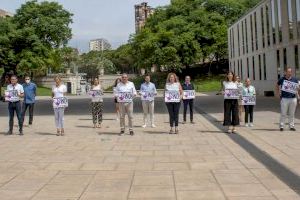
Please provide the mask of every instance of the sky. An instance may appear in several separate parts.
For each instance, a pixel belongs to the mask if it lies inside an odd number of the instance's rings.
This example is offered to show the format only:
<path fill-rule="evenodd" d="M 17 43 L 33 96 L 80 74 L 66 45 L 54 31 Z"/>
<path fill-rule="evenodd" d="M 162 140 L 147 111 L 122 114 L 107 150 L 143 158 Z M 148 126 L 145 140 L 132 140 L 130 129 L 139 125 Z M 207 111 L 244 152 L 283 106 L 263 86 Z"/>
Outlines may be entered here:
<path fill-rule="evenodd" d="M 127 43 L 130 34 L 135 33 L 134 5 L 143 2 L 146 0 L 55 0 L 64 6 L 64 8 L 73 13 L 73 24 L 71 25 L 73 32 L 73 37 L 69 44 L 73 47 L 78 48 L 81 53 L 89 51 L 89 40 L 99 38 L 106 38 L 111 44 L 113 49 L 114 49 L 123 44 Z M 14 13 L 26 0 L 0 0 L 0 8 L 7 11 Z M 149 5 L 152 7 L 162 6 L 170 4 L 170 0 L 148 0 Z"/>

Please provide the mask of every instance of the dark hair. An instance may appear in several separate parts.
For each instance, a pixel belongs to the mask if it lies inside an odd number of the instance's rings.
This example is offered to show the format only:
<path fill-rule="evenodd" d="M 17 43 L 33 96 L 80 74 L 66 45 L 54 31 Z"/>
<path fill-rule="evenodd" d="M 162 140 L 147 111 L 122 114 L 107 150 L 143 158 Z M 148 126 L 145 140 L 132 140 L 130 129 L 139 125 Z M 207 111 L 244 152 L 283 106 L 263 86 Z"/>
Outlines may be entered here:
<path fill-rule="evenodd" d="M 12 75 L 11 74 L 10 79 L 14 77 L 14 78 L 18 79 L 17 75 Z"/>
<path fill-rule="evenodd" d="M 230 73 L 234 76 L 233 77 L 232 81 L 235 82 L 236 81 L 236 77 L 233 71 L 228 71 L 226 74 L 226 81 L 229 81 L 228 76 Z"/>
<path fill-rule="evenodd" d="M 115 80 L 114 87 L 116 87 L 118 83 L 118 81 L 122 81 L 120 80 L 122 79 L 118 78 Z"/>
<path fill-rule="evenodd" d="M 145 73 L 144 78 L 149 77 L 150 77 L 150 74 L 146 74 Z"/>

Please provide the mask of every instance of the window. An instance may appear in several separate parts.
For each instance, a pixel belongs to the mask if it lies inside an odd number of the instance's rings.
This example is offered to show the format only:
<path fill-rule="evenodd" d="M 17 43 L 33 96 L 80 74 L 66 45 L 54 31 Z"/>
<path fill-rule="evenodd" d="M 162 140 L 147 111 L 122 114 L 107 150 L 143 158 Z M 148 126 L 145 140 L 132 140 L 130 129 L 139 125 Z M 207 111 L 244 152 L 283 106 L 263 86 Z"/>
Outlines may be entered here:
<path fill-rule="evenodd" d="M 255 40 L 256 50 L 258 50 L 258 37 L 257 22 L 257 15 L 255 11 L 254 16 L 254 21 L 255 25 L 254 23 L 255 35 Z"/>
<path fill-rule="evenodd" d="M 279 42 L 282 42 L 282 22 L 281 7 L 281 0 L 277 0 L 277 10 L 278 24 L 279 38 Z M 283 0 L 285 1 L 287 0 Z"/>
<path fill-rule="evenodd" d="M 251 77 L 250 76 L 249 65 L 249 58 L 247 58 L 247 78 Z"/>
<path fill-rule="evenodd" d="M 267 30 L 267 41 L 269 47 L 270 45 L 270 23 L 269 8 L 269 4 L 266 4 L 266 24 L 267 28 L 266 26 Z"/>
<path fill-rule="evenodd" d="M 246 43 L 245 41 L 246 45 L 246 53 L 248 53 L 248 32 L 247 28 L 248 30 L 247 25 L 247 19 L 245 19 L 245 33 Z"/>
<path fill-rule="evenodd" d="M 280 77 L 281 66 L 280 59 L 280 50 L 277 50 L 277 72 L 278 80 Z"/>
<path fill-rule="evenodd" d="M 297 18 L 296 16 L 297 20 L 297 30 L 298 38 L 300 38 L 300 0 L 296 0 L 296 12 Z"/>
<path fill-rule="evenodd" d="M 238 37 L 237 35 L 238 39 L 238 56 L 240 56 L 240 28 L 238 27 L 240 27 L 238 23 L 237 25 L 237 29 Z"/>
<path fill-rule="evenodd" d="M 252 46 L 251 44 L 252 51 L 253 53 L 254 49 L 254 39 L 253 35 L 254 37 L 253 30 L 253 15 L 250 15 L 250 27 L 251 31 L 250 29 L 251 38 L 251 42 Z"/>
<path fill-rule="evenodd" d="M 271 8 L 272 24 L 272 32 L 273 40 L 273 44 L 276 44 L 276 19 L 275 14 L 276 12 L 275 7 L 275 3 L 274 1 L 276 0 L 271 0 Z"/>
<path fill-rule="evenodd" d="M 292 0 L 289 0 L 287 1 L 288 5 L 288 17 L 289 33 L 289 39 L 293 40 L 291 39 L 295 38 L 293 36 L 293 17 Z"/>
<path fill-rule="evenodd" d="M 240 75 L 240 79 L 243 80 L 243 63 L 241 58 L 240 63 L 240 68 L 241 70 Z"/>
<path fill-rule="evenodd" d="M 242 50 L 243 56 L 245 53 L 245 42 L 244 38 L 245 40 L 244 35 L 244 21 L 242 21 L 242 28 L 241 26 L 242 32 Z"/>
<path fill-rule="evenodd" d="M 262 80 L 262 74 L 261 61 L 261 55 L 257 56 L 259 57 L 258 62 L 259 60 L 259 80 Z"/>
<path fill-rule="evenodd" d="M 253 55 L 252 60 L 252 64 L 253 76 L 253 80 L 255 80 L 255 58 Z"/>
<path fill-rule="evenodd" d="M 264 73 L 264 80 L 267 80 L 267 73 L 266 60 L 266 56 L 267 55 L 263 54 L 263 59 Z"/>
<path fill-rule="evenodd" d="M 265 47 L 265 30 L 264 23 L 265 25 L 264 20 L 264 7 L 261 7 L 261 19 L 262 33 L 262 45 L 264 49 Z"/>
<path fill-rule="evenodd" d="M 238 60 L 238 76 L 240 76 L 240 60 Z"/>
<path fill-rule="evenodd" d="M 295 45 L 295 69 L 296 77 L 299 78 L 300 78 L 300 77 L 299 74 L 300 76 L 299 65 L 299 50 L 297 45 Z"/>
<path fill-rule="evenodd" d="M 234 31 L 233 27 L 231 30 L 232 34 L 232 52 L 234 58 L 235 56 L 235 42 L 234 37 L 235 39 Z"/>
<path fill-rule="evenodd" d="M 283 49 L 283 53 L 284 59 L 283 57 L 284 65 L 284 70 L 288 69 L 287 68 L 287 52 L 286 48 Z"/>

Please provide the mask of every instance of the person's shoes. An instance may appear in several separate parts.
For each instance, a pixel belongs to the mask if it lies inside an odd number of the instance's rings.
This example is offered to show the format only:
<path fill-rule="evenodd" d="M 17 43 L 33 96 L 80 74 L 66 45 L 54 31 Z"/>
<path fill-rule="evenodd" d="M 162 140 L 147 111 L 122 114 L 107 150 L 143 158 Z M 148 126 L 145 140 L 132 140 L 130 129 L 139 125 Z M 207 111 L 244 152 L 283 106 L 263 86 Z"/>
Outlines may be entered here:
<path fill-rule="evenodd" d="M 237 132 L 236 129 L 233 129 L 232 132 L 234 134 L 238 133 Z"/>
<path fill-rule="evenodd" d="M 151 125 L 152 128 L 156 128 L 156 125 L 154 124 Z"/>
<path fill-rule="evenodd" d="M 280 131 L 284 131 L 284 128 L 282 127 L 280 127 Z"/>
<path fill-rule="evenodd" d="M 231 134 L 232 133 L 230 129 L 229 128 L 226 132 L 227 134 Z"/>
<path fill-rule="evenodd" d="M 195 122 L 193 121 L 189 122 L 192 124 L 195 124 Z"/>
<path fill-rule="evenodd" d="M 179 130 L 177 129 L 175 129 L 175 134 L 179 134 Z"/>
<path fill-rule="evenodd" d="M 134 133 L 131 129 L 130 131 L 130 135 L 133 136 L 134 134 Z"/>
<path fill-rule="evenodd" d="M 249 126 L 251 127 L 254 127 L 254 124 L 252 123 L 251 122 Z"/>
<path fill-rule="evenodd" d="M 296 130 L 293 126 L 292 128 L 291 126 L 290 131 L 296 131 Z"/>
<path fill-rule="evenodd" d="M 182 124 L 186 124 L 186 121 L 183 121 Z"/>
<path fill-rule="evenodd" d="M 146 124 L 144 124 L 143 123 L 142 128 L 146 128 Z"/>
<path fill-rule="evenodd" d="M 247 123 L 246 122 L 245 127 L 249 127 L 249 124 Z"/>
<path fill-rule="evenodd" d="M 9 131 L 4 134 L 6 135 L 12 135 L 13 134 L 11 130 L 9 130 Z"/>
<path fill-rule="evenodd" d="M 121 130 L 119 134 L 119 136 L 123 136 L 125 134 L 124 130 Z"/>
<path fill-rule="evenodd" d="M 22 136 L 24 135 L 23 131 L 19 131 L 19 135 Z"/>
<path fill-rule="evenodd" d="M 174 130 L 172 129 L 170 129 L 169 134 L 174 134 Z"/>

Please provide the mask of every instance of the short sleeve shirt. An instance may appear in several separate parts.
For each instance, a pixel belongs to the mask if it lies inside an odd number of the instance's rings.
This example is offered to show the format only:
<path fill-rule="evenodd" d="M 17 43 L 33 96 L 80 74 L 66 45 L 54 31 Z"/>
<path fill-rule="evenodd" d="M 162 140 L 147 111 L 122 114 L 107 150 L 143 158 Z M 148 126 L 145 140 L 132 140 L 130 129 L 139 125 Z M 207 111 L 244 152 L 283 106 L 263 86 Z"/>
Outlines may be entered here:
<path fill-rule="evenodd" d="M 18 91 L 18 94 L 23 94 L 24 92 L 23 86 L 17 83 L 16 85 L 9 84 L 7 87 L 8 92 L 9 91 L 16 90 Z"/>
<path fill-rule="evenodd" d="M 54 98 L 57 98 L 64 97 L 64 93 L 68 92 L 67 91 L 67 90 L 66 86 L 62 84 L 63 85 L 61 85 L 57 87 L 56 85 L 52 87 L 52 91 L 54 95 Z"/>
<path fill-rule="evenodd" d="M 285 78 L 287 77 L 283 77 L 279 79 L 277 83 L 278 86 L 282 87 L 283 83 L 285 80 L 296 83 L 299 83 L 298 79 L 294 77 L 292 77 L 289 79 Z M 296 94 L 290 93 L 285 91 L 281 91 L 281 98 L 296 98 Z"/>

